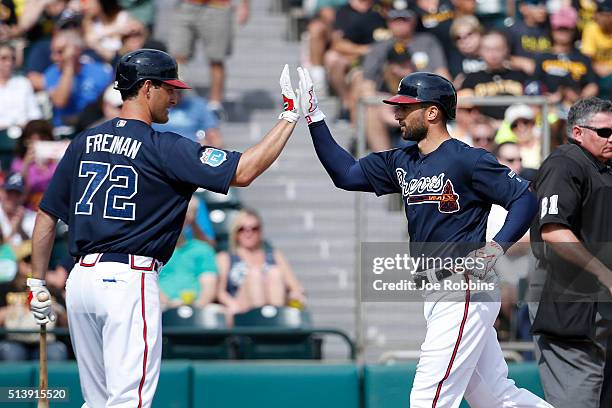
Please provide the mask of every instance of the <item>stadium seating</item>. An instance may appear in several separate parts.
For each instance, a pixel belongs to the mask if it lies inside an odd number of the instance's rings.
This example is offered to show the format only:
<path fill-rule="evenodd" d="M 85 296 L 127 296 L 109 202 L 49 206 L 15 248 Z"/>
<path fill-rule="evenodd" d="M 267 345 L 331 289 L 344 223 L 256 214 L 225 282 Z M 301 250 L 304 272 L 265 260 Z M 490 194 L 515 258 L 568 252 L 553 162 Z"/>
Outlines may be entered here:
<path fill-rule="evenodd" d="M 163 349 L 162 353 L 164 358 L 217 359 L 232 359 L 236 357 L 236 346 L 232 337 L 221 334 L 208 334 L 204 336 L 196 332 L 179 335 L 168 335 L 172 328 L 193 328 L 210 329 L 225 328 L 225 320 L 223 314 L 207 309 L 193 308 L 189 306 L 182 306 L 175 309 L 169 309 L 162 314 L 162 324 L 165 331 L 163 335 Z"/>
<path fill-rule="evenodd" d="M 242 206 L 239 198 L 239 194 L 236 188 L 230 188 L 227 195 L 217 193 L 207 190 L 203 189 L 199 189 L 196 193 L 199 197 L 203 198 L 209 211 L 216 209 L 238 209 Z"/>
<path fill-rule="evenodd" d="M 245 336 L 240 336 L 240 353 L 239 358 L 244 359 L 322 359 L 322 338 L 315 334 L 307 334 L 293 333 L 283 334 L 271 333 Z M 308 312 L 289 307 L 277 308 L 273 306 L 265 306 L 242 314 L 237 314 L 234 318 L 236 327 L 269 327 L 292 328 L 303 328 L 310 327 L 310 316 Z"/>
<path fill-rule="evenodd" d="M 210 211 L 210 219 L 212 223 L 215 234 L 217 245 L 217 250 L 222 251 L 227 250 L 229 246 L 230 230 L 233 219 L 239 211 L 238 209 L 228 208 L 217 208 Z"/>

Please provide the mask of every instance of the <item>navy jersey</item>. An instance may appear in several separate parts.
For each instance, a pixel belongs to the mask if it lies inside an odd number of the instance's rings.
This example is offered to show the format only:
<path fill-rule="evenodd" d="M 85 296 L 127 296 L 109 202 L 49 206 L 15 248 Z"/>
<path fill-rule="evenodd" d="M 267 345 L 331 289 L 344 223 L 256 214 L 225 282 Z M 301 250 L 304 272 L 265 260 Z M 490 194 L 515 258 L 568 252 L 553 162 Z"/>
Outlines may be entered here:
<path fill-rule="evenodd" d="M 488 214 L 493 203 L 506 207 L 528 188 L 529 182 L 519 177 L 507 167 L 500 164 L 492 154 L 483 149 L 473 148 L 455 139 L 449 139 L 441 144 L 438 149 L 424 156 L 420 153 L 416 144 L 406 147 L 373 153 L 363 158 L 359 162 L 365 174 L 377 195 L 402 193 L 412 250 L 420 251 L 426 243 L 454 242 L 459 243 L 484 243 Z M 431 256 L 437 249 L 427 250 Z M 420 248 L 414 247 L 422 243 Z"/>
<path fill-rule="evenodd" d="M 175 133 L 155 131 L 145 122 L 115 118 L 80 134 L 72 141 L 60 163 L 40 204 L 42 210 L 69 224 L 69 250 L 74 257 L 92 253 L 115 252 L 149 256 L 165 262 L 170 258 L 181 231 L 189 199 L 198 186 L 217 192 L 227 193 L 241 154 L 200 145 Z"/>

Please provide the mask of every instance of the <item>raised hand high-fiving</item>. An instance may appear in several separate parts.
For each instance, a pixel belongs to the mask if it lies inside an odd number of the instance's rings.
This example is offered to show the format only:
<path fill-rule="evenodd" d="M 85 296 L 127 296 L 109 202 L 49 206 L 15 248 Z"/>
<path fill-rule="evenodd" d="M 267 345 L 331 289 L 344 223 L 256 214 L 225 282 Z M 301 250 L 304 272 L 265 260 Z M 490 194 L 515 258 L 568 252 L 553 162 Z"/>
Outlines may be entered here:
<path fill-rule="evenodd" d="M 308 124 L 323 120 L 326 116 L 321 111 L 318 106 L 318 101 L 314 89 L 313 82 L 308 71 L 301 67 L 297 68 L 299 79 L 298 98 L 300 102 L 300 106 L 303 114 Z"/>
<path fill-rule="evenodd" d="M 299 113 L 297 99 L 291 83 L 288 64 L 285 64 L 280 77 L 280 84 L 283 102 L 283 112 L 279 115 L 279 119 L 283 119 L 292 123 L 297 122 L 300 116 Z"/>

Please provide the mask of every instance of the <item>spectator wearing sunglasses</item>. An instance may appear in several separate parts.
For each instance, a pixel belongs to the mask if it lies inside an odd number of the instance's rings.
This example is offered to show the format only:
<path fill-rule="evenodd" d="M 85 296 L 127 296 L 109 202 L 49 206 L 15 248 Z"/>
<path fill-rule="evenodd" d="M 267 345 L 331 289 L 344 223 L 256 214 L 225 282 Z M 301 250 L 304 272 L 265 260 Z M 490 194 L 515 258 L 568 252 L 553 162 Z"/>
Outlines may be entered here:
<path fill-rule="evenodd" d="M 242 313 L 265 305 L 284 306 L 291 302 L 305 303 L 304 289 L 297 279 L 288 262 L 280 250 L 271 248 L 264 243 L 261 217 L 252 210 L 244 209 L 236 215 L 231 228 L 229 252 L 218 253 L 217 260 L 220 275 L 219 288 L 217 295 L 219 301 L 227 307 L 229 321 L 235 313 Z"/>
<path fill-rule="evenodd" d="M 474 147 L 482 148 L 490 152 L 493 152 L 495 145 L 495 130 L 491 122 L 491 120 L 482 115 L 476 117 L 470 128 L 471 144 Z"/>
<path fill-rule="evenodd" d="M 540 295 L 534 297 L 535 302 L 529 304 L 540 376 L 547 401 L 557 407 L 577 407 L 592 408 L 610 406 L 604 399 L 609 379 L 603 374 L 607 359 L 612 351 L 609 330 L 612 325 L 612 306 L 609 301 L 612 290 L 612 254 L 609 243 L 612 239 L 610 202 L 612 187 L 612 170 L 609 164 L 612 157 L 612 101 L 594 97 L 580 100 L 569 109 L 567 135 L 570 142 L 555 149 L 543 163 L 533 184 L 540 204 L 539 214 L 531 228 L 532 248 L 538 260 L 537 266 L 547 276 Z M 538 289 L 532 284 L 530 289 Z"/>
<path fill-rule="evenodd" d="M 528 167 L 524 167 L 519 144 L 511 141 L 506 141 L 496 146 L 494 152 L 499 162 L 507 167 L 518 175 L 527 180 L 532 180 L 536 177 L 537 170 Z"/>
<path fill-rule="evenodd" d="M 480 71 L 486 68 L 485 62 L 481 58 L 479 52 L 482 33 L 482 27 L 478 19 L 474 16 L 462 16 L 454 20 L 450 27 L 450 35 L 454 43 L 454 47 L 450 47 L 448 61 L 448 66 L 451 74 L 454 79 L 456 84 L 460 84 L 463 80 L 466 74 Z"/>

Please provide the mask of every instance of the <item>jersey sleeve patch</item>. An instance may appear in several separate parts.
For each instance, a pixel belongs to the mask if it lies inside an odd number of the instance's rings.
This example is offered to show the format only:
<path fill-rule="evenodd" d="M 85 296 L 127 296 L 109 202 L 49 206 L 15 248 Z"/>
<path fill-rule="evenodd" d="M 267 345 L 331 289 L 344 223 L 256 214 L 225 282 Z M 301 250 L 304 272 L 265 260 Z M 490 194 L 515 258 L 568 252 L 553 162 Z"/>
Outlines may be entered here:
<path fill-rule="evenodd" d="M 200 160 L 203 164 L 213 167 L 217 167 L 227 160 L 227 153 L 224 151 L 219 149 L 208 147 L 201 153 Z"/>

